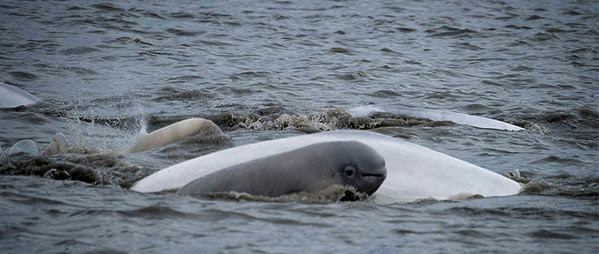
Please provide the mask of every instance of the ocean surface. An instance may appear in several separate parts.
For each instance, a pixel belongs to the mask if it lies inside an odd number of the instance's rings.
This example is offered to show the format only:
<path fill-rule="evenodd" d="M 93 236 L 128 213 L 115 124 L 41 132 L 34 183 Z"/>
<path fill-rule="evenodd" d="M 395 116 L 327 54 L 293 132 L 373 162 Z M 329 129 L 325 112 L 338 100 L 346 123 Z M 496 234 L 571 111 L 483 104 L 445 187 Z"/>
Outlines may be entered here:
<path fill-rule="evenodd" d="M 4 1 L 0 2 L 0 82 L 23 89 L 43 100 L 38 106 L 0 109 L 0 253 L 477 253 L 599 253 L 599 1 L 167 1 Z M 416 143 L 500 173 L 519 171 L 525 187 L 521 195 L 452 201 L 423 200 L 381 206 L 372 202 L 267 202 L 247 200 L 199 199 L 166 193 L 146 194 L 126 190 L 132 183 L 160 169 L 197 156 L 235 146 L 318 131 L 353 128 L 372 129 Z M 104 152 L 133 145 L 140 132 L 151 131 L 189 117 L 205 117 L 217 123 L 230 140 L 196 139 L 136 154 L 114 155 Z M 475 128 L 464 125 L 411 120 L 396 114 L 377 114 L 357 119 L 348 113 L 351 108 L 372 106 L 390 109 L 404 107 L 439 110 L 475 115 L 507 122 L 527 129 L 516 132 Z M 56 132 L 62 132 L 73 147 L 72 152 L 53 156 L 5 155 L 17 141 L 31 139 L 43 151 Z M 71 172 L 65 181 L 48 173 L 52 168 Z"/>

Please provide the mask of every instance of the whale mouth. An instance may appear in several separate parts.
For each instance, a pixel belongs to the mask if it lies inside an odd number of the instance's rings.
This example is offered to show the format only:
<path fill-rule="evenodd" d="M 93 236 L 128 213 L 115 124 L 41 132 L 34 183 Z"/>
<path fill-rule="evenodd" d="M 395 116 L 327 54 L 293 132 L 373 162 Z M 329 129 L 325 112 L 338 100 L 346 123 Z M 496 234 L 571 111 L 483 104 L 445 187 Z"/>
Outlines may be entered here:
<path fill-rule="evenodd" d="M 386 179 L 386 172 L 380 172 L 372 173 L 368 172 L 370 173 L 362 173 L 361 176 L 363 178 L 369 179 L 373 180 L 378 181 Z"/>
<path fill-rule="evenodd" d="M 381 169 L 383 170 L 372 172 L 366 172 L 361 174 L 361 178 L 363 179 L 365 185 L 363 186 L 363 190 L 366 194 L 371 195 L 378 190 L 378 189 L 386 179 L 387 174 L 386 173 L 386 169 Z"/>
<path fill-rule="evenodd" d="M 382 174 L 368 173 L 364 173 L 360 176 L 365 177 L 386 177 L 386 174 Z"/>

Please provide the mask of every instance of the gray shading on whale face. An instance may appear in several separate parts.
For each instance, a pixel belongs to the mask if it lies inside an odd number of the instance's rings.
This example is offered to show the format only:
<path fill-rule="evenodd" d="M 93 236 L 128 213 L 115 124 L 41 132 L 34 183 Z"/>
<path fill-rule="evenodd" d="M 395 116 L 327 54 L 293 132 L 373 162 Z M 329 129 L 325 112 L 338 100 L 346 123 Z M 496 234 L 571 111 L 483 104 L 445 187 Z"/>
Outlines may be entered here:
<path fill-rule="evenodd" d="M 219 193 L 233 191 L 241 193 L 246 193 L 257 196 L 275 197 L 300 192 L 317 192 L 333 185 L 352 186 L 358 191 L 370 195 L 376 191 L 386 178 L 385 160 L 372 148 L 360 142 L 354 141 L 336 141 L 330 142 L 318 143 L 287 152 L 246 162 L 223 169 L 192 181 L 178 190 L 177 194 L 199 196 L 214 193 Z"/>

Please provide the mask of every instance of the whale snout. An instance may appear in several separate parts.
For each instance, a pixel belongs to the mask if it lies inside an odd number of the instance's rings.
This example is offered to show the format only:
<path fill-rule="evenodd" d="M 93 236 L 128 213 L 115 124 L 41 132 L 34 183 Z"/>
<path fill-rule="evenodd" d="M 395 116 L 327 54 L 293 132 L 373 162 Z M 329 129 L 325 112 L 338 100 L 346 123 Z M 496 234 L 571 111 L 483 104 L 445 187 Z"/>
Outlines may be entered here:
<path fill-rule="evenodd" d="M 343 153 L 338 156 L 340 161 L 345 161 L 345 165 L 341 169 L 341 176 L 347 184 L 355 187 L 357 191 L 370 195 L 374 193 L 382 185 L 386 178 L 387 172 L 385 159 L 373 148 L 363 143 L 355 141 L 342 142 L 343 146 Z"/>
<path fill-rule="evenodd" d="M 360 190 L 361 191 L 371 196 L 382 184 L 385 180 L 387 175 L 387 171 L 385 167 L 381 167 L 376 169 L 364 172 L 360 175 L 360 179 L 362 183 Z"/>
<path fill-rule="evenodd" d="M 362 174 L 361 177 L 367 177 L 382 178 L 386 178 L 386 168 L 382 168 L 374 172 L 367 172 Z"/>

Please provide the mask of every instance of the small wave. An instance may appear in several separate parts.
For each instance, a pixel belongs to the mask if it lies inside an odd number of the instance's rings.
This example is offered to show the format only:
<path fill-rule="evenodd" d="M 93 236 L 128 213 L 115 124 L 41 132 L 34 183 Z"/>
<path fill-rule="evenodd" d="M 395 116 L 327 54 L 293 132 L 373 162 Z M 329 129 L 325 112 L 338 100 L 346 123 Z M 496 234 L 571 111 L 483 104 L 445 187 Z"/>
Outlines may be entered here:
<path fill-rule="evenodd" d="M 553 179 L 540 180 L 534 179 L 524 185 L 520 193 L 530 195 L 542 195 L 559 196 L 571 198 L 588 199 L 597 199 L 599 196 L 599 178 L 595 177 L 579 178 L 569 175 L 557 176 L 558 179 Z"/>
<path fill-rule="evenodd" d="M 148 217 L 171 218 L 190 218 L 200 217 L 193 214 L 179 211 L 161 204 L 155 204 L 150 206 L 144 207 L 138 209 L 123 211 L 119 211 L 118 213 L 124 216 L 131 217 Z"/>
<path fill-rule="evenodd" d="M 566 165 L 575 164 L 581 165 L 585 164 L 581 161 L 576 159 L 568 158 L 561 158 L 557 156 L 552 155 L 543 159 L 533 162 L 538 164 L 553 163 L 568 164 Z"/>
<path fill-rule="evenodd" d="M 231 75 L 229 78 L 233 80 L 243 79 L 244 80 L 255 78 L 263 77 L 267 77 L 270 73 L 269 72 L 261 71 L 254 72 L 252 71 L 245 71 L 247 72 L 243 72 Z"/>
<path fill-rule="evenodd" d="M 15 192 L 1 191 L 0 196 L 5 200 L 9 200 L 11 201 L 29 205 L 50 205 L 48 206 L 57 205 L 67 205 L 68 203 L 58 200 L 50 198 L 44 197 L 40 197 L 32 195 L 24 194 Z"/>
<path fill-rule="evenodd" d="M 436 30 L 426 31 L 432 33 L 429 37 L 437 37 L 462 36 L 473 33 L 477 33 L 478 32 L 468 29 L 460 29 L 452 27 L 444 26 L 438 29 L 439 30 L 445 30 L 442 32 L 437 32 Z"/>
<path fill-rule="evenodd" d="M 595 198 L 599 197 L 599 177 L 591 176 L 581 178 L 574 175 L 566 174 L 562 174 L 555 176 L 542 179 L 538 179 L 538 176 L 530 172 L 515 170 L 511 172 L 504 172 L 502 175 L 522 184 L 522 189 L 519 194 L 532 195 L 541 195 L 560 196 L 574 198 Z M 554 156 L 550 156 L 538 162 L 549 163 L 557 161 L 563 161 L 564 159 Z M 572 163 L 569 159 L 565 159 L 565 163 Z"/>
<path fill-rule="evenodd" d="M 124 130 L 135 130 L 139 129 L 139 119 L 133 116 L 129 117 L 123 117 L 119 116 L 115 117 L 109 117 L 87 116 L 73 116 L 68 118 L 70 118 L 78 120 L 84 122 L 108 126 Z M 48 112 L 48 114 L 55 114 L 60 112 Z M 83 149 L 90 149 L 88 148 L 80 147 Z M 75 153 L 80 153 L 79 151 Z M 88 153 L 87 151 L 83 153 Z"/>
<path fill-rule="evenodd" d="M 198 100 L 202 99 L 213 98 L 214 96 L 210 93 L 198 90 L 193 90 L 189 91 L 185 91 L 181 92 L 173 91 L 168 95 L 161 96 L 153 99 L 153 100 L 157 102 L 172 101 L 178 100 L 181 101 Z M 170 83 L 176 83 L 180 81 L 178 81 L 174 81 Z M 187 78 L 189 77 L 184 77 Z"/>
<path fill-rule="evenodd" d="M 509 172 L 503 172 L 502 175 L 515 181 L 521 183 L 525 184 L 530 183 L 531 180 L 530 179 L 532 176 L 533 175 L 527 172 L 521 172 L 520 170 L 516 169 L 516 170 Z"/>
<path fill-rule="evenodd" d="M 508 206 L 504 207 L 487 208 L 469 207 L 454 207 L 441 211 L 445 214 L 460 214 L 468 216 L 478 216 L 485 217 L 489 216 L 496 217 L 516 218 L 523 219 L 528 218 L 532 219 L 553 220 L 557 220 L 563 217 L 568 218 L 595 219 L 599 214 L 596 212 L 576 211 L 572 210 L 553 209 L 542 207 L 513 207 Z"/>
<path fill-rule="evenodd" d="M 92 7 L 108 12 L 124 12 L 125 10 L 121 8 L 116 7 L 112 4 L 108 3 L 102 3 L 100 4 L 95 4 L 91 5 Z"/>
<path fill-rule="evenodd" d="M 396 28 L 397 31 L 405 33 L 408 33 L 417 31 L 416 29 L 404 27 L 400 27 Z"/>
<path fill-rule="evenodd" d="M 369 77 L 370 76 L 366 73 L 362 71 L 359 71 L 355 72 L 349 72 L 341 74 L 332 74 L 329 76 L 333 76 L 341 80 L 349 81 L 358 80 L 362 80 Z"/>
<path fill-rule="evenodd" d="M 90 246 L 88 247 L 94 246 L 94 244 L 84 241 L 77 239 L 67 239 L 58 242 L 53 245 L 56 246 L 68 246 L 70 247 L 79 245 L 80 246 Z"/>
<path fill-rule="evenodd" d="M 332 47 L 330 50 L 332 53 L 343 54 L 351 55 L 352 54 L 351 51 L 345 48 L 337 47 Z"/>
<path fill-rule="evenodd" d="M 530 16 L 525 20 L 529 21 L 541 19 L 545 19 L 543 17 L 536 15 L 532 15 Z"/>
<path fill-rule="evenodd" d="M 335 109 L 307 114 L 294 114 L 283 109 L 280 109 L 269 112 L 269 110 L 260 110 L 255 113 L 246 114 L 230 112 L 207 117 L 222 128 L 228 130 L 244 129 L 263 130 L 272 130 L 295 129 L 303 132 L 310 133 L 322 131 L 329 131 L 339 129 L 372 129 L 390 127 L 412 127 L 417 126 L 430 127 L 451 126 L 455 123 L 448 121 L 434 121 L 429 119 L 384 112 L 371 112 L 369 107 L 365 112 L 353 110 Z"/>
<path fill-rule="evenodd" d="M 377 98 L 388 98 L 399 97 L 402 95 L 391 90 L 378 90 L 378 91 L 368 94 L 368 96 L 371 96 Z"/>
<path fill-rule="evenodd" d="M 0 160 L 0 175 L 20 175 L 44 177 L 56 180 L 72 180 L 79 181 L 91 184 L 112 185 L 116 185 L 126 189 L 141 177 L 136 174 L 143 171 L 138 168 L 130 165 L 125 161 L 114 155 L 100 154 L 78 156 L 74 154 L 69 155 L 48 157 L 44 156 L 39 156 L 28 159 L 19 157 Z"/>
<path fill-rule="evenodd" d="M 62 50 L 59 52 L 65 55 L 82 55 L 94 52 L 100 51 L 101 50 L 91 47 L 77 47 L 73 48 Z"/>
<path fill-rule="evenodd" d="M 539 125 L 535 123 L 528 123 L 524 125 L 524 129 L 525 128 L 527 132 L 537 134 L 548 136 L 550 135 L 550 130 L 547 128 L 543 126 Z"/>
<path fill-rule="evenodd" d="M 179 36 L 187 36 L 192 37 L 204 34 L 207 32 L 203 31 L 189 31 L 178 29 L 171 28 L 166 30 L 168 31 L 166 32 Z"/>
<path fill-rule="evenodd" d="M 325 113 L 317 113 L 309 115 L 295 115 L 283 114 L 276 118 L 270 118 L 260 117 L 254 120 L 251 116 L 247 118 L 236 126 L 239 128 L 265 130 L 281 130 L 287 128 L 308 129 L 322 131 L 329 131 L 334 129 L 339 119 L 338 118 L 330 117 Z"/>
<path fill-rule="evenodd" d="M 540 229 L 542 230 L 537 230 L 529 234 L 530 236 L 534 238 L 549 239 L 557 239 L 568 240 L 578 238 L 574 236 L 566 233 L 557 232 L 553 232 L 548 230 Z"/>
<path fill-rule="evenodd" d="M 10 72 L 9 74 L 14 78 L 17 80 L 22 81 L 31 81 L 39 78 L 38 77 L 38 76 L 34 74 L 26 72 L 18 71 L 14 71 L 16 72 Z"/>
<path fill-rule="evenodd" d="M 195 18 L 195 16 L 193 14 L 185 12 L 173 12 L 175 13 L 170 13 L 169 16 L 176 19 L 188 19 Z"/>

